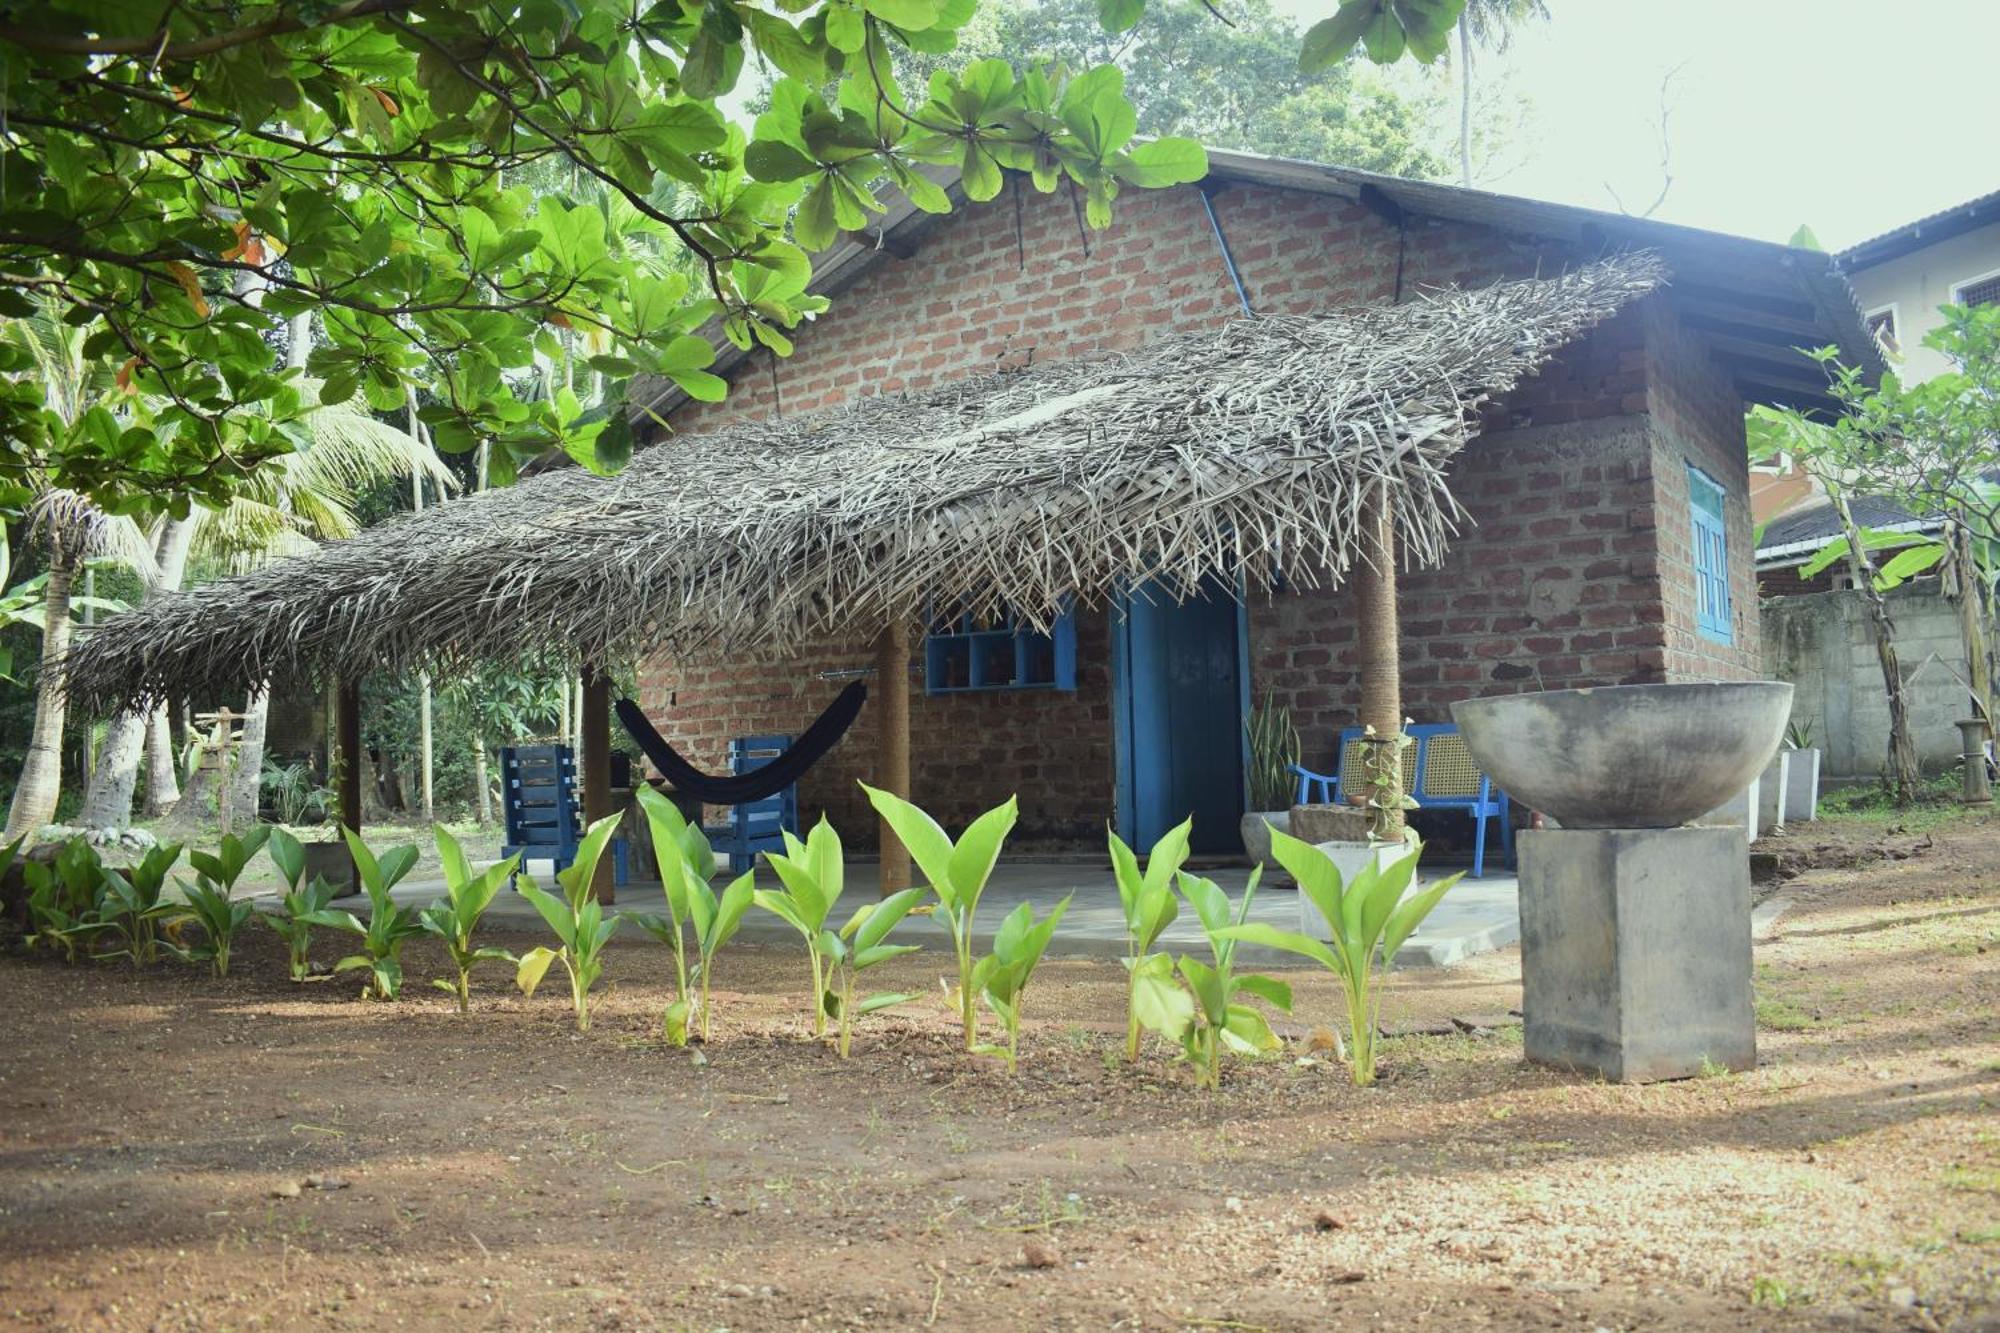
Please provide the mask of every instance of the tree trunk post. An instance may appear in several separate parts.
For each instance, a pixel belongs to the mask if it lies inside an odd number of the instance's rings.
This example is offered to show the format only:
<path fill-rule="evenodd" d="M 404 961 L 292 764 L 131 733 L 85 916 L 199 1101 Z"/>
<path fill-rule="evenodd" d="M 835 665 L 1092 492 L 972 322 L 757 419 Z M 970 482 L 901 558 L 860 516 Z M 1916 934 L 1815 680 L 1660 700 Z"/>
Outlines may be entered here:
<path fill-rule="evenodd" d="M 1890 727 L 1884 781 L 1894 802 L 1900 806 L 1913 803 L 1921 780 L 1910 720 L 1906 687 L 1894 641 L 1894 626 L 1884 597 L 1875 584 L 1875 568 L 1868 557 L 1862 534 L 1844 492 L 1828 487 L 1848 545 L 1847 562 L 1851 578 L 1868 612 L 1872 638 L 1884 684 Z"/>
<path fill-rule="evenodd" d="M 146 743 L 147 789 L 143 808 L 147 817 L 156 819 L 165 816 L 177 802 L 179 797 L 178 771 L 169 712 L 164 703 L 153 707 L 147 726 Z"/>
<path fill-rule="evenodd" d="M 18 778 L 3 838 L 8 842 L 53 821 L 61 783 L 61 749 L 67 702 L 61 679 L 61 665 L 70 641 L 70 593 L 76 566 L 58 535 L 50 562 L 44 598 L 44 629 L 31 738 Z"/>
<path fill-rule="evenodd" d="M 247 701 L 240 741 L 235 751 L 235 762 L 221 797 L 227 811 L 226 827 L 252 828 L 258 823 L 261 801 L 261 781 L 270 703 L 270 686 L 266 683 L 254 689 Z"/>
<path fill-rule="evenodd" d="M 879 726 L 877 735 L 876 784 L 883 790 L 907 800 L 911 797 L 909 655 L 909 636 L 907 623 L 897 620 L 882 628 L 875 645 L 876 707 Z M 879 886 L 881 895 L 886 896 L 911 886 L 910 854 L 885 819 L 879 825 Z"/>
<path fill-rule="evenodd" d="M 1402 763 L 1403 712 L 1400 685 L 1400 643 L 1393 515 L 1388 505 L 1386 490 L 1379 486 L 1362 511 L 1360 555 L 1354 570 L 1359 658 L 1361 724 L 1373 729 L 1375 742 L 1365 747 L 1373 774 L 1370 801 L 1379 802 L 1370 813 L 1370 828 L 1375 837 L 1385 841 L 1401 840 L 1404 830 Z"/>
<path fill-rule="evenodd" d="M 611 705 L 609 676 L 593 663 L 585 663 L 579 685 L 579 776 L 581 780 L 583 813 L 586 826 L 613 813 L 610 794 L 610 757 L 609 714 Z M 607 854 L 597 865 L 591 887 L 592 894 L 600 903 L 611 904 L 615 898 L 612 857 Z"/>
<path fill-rule="evenodd" d="M 342 680 L 336 688 L 335 749 L 335 780 L 340 824 L 359 835 L 362 828 L 362 768 L 360 683 L 358 679 Z"/>

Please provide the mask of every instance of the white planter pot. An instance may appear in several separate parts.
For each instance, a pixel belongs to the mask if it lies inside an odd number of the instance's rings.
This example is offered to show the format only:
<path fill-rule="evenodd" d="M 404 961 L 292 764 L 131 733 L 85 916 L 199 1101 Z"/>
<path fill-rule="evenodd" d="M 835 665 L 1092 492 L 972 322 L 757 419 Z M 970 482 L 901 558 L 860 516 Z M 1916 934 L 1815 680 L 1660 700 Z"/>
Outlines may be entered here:
<path fill-rule="evenodd" d="M 1328 855 L 1341 875 L 1343 884 L 1347 883 L 1371 861 L 1385 868 L 1404 858 L 1416 855 L 1417 848 L 1411 844 L 1352 842 L 1316 843 L 1317 848 Z M 1307 895 L 1301 892 L 1299 896 L 1300 932 L 1316 939 L 1329 942 L 1331 934 L 1328 924 Z M 1415 887 L 1419 879 L 1412 875 L 1411 887 Z"/>
<path fill-rule="evenodd" d="M 1789 752 L 1789 765 L 1784 802 L 1785 822 L 1805 822 L 1817 819 L 1817 805 L 1822 752 L 1816 748 L 1802 748 Z"/>
<path fill-rule="evenodd" d="M 1273 827 L 1282 832 L 1290 833 L 1290 810 L 1249 812 L 1241 817 L 1239 829 L 1247 858 L 1253 866 L 1260 863 L 1266 866 L 1267 873 L 1278 868 L 1271 851 L 1272 843 L 1270 832 Z"/>

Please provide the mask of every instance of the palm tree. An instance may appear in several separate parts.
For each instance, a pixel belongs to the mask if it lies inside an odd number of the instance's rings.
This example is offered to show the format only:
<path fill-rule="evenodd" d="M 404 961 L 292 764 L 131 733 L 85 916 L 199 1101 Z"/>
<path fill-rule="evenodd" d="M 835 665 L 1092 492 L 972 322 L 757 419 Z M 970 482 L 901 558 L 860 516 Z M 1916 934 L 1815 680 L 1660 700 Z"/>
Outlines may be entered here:
<path fill-rule="evenodd" d="M 131 563 L 145 579 L 153 562 L 143 532 L 132 519 L 107 514 L 77 492 L 46 487 L 32 466 L 25 470 L 33 494 L 29 514 L 29 533 L 45 545 L 48 561 L 40 619 L 43 638 L 31 737 L 0 840 L 9 841 L 53 820 L 61 788 L 61 744 L 66 718 L 66 697 L 61 685 L 61 664 L 70 642 L 75 578 L 91 559 L 112 558 Z M 93 372 L 82 353 L 83 329 L 61 322 L 52 303 L 46 301 L 36 315 L 7 321 L 0 335 L 30 356 L 47 407 L 65 429 L 74 427 L 87 411 L 118 394 L 108 377 Z"/>
<path fill-rule="evenodd" d="M 1534 19 L 1547 20 L 1550 16 L 1545 0 L 1467 0 L 1458 22 L 1461 97 L 1459 142 L 1461 185 L 1469 188 L 1472 184 L 1471 154 L 1473 89 L 1473 48 L 1475 44 L 1491 52 L 1503 52 L 1510 43 L 1515 27 Z"/>

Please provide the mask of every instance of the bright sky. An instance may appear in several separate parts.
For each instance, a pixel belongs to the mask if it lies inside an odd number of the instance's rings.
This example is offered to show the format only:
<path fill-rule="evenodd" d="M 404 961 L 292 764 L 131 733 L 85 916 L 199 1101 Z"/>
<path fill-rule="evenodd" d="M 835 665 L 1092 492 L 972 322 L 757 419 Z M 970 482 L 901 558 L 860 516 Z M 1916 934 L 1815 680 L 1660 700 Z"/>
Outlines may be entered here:
<path fill-rule="evenodd" d="M 1682 66 L 1669 94 L 1672 186 L 1655 217 L 1779 242 L 1808 222 L 1828 249 L 1839 249 L 1950 205 L 2000 189 L 2000 159 L 1991 138 L 2000 120 L 2000 82 L 1982 71 L 1985 54 L 2000 48 L 2000 0 L 1546 0 L 1553 20 L 1523 29 L 1508 56 L 1475 61 L 1479 75 L 1505 80 L 1532 103 L 1523 162 L 1503 177 L 1474 183 L 1510 193 L 1616 210 L 1607 181 L 1634 211 L 1645 209 L 1660 189 L 1660 87 L 1669 70 Z M 1336 0 L 1274 0 L 1304 26 L 1332 11 Z"/>

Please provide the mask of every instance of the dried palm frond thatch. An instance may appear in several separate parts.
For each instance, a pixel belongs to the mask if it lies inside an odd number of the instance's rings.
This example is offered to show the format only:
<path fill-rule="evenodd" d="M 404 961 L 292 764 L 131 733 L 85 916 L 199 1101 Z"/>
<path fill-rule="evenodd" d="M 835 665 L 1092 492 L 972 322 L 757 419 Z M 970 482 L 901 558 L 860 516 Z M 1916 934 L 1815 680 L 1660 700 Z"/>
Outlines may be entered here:
<path fill-rule="evenodd" d="M 1536 370 L 1556 349 L 1663 280 L 1657 259 L 1631 254 L 1551 277 L 1309 317 L 1260 317 L 1163 338 L 1130 353 L 971 379 L 917 394 L 875 396 L 815 417 L 741 424 L 645 449 L 614 479 L 566 469 L 400 519 L 253 574 L 219 581 L 121 616 L 73 653 L 70 688 L 93 703 L 168 698 L 261 680 L 319 682 L 384 667 L 426 666 L 447 673 L 473 661 L 536 650 L 608 661 L 639 651 L 780 653 L 820 635 L 871 630 L 934 606 L 1051 616 L 1068 598 L 1093 605 L 1121 586 L 1151 581 L 1171 596 L 1191 594 L 1210 573 L 1260 586 L 1280 564 L 1293 587 L 1343 579 L 1356 561 L 1358 516 L 1371 496 L 1385 496 L 1408 564 L 1436 564 L 1463 514 L 1446 486 L 1447 464 L 1477 428 L 1475 406 Z"/>

